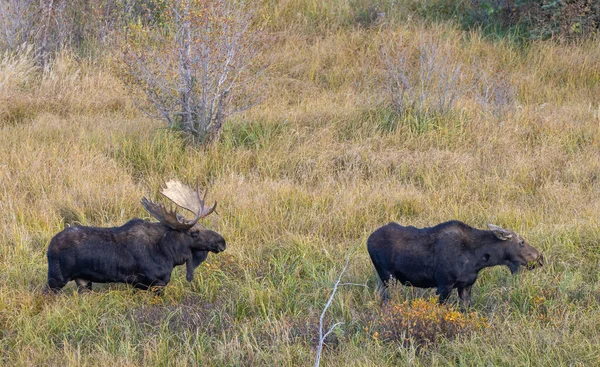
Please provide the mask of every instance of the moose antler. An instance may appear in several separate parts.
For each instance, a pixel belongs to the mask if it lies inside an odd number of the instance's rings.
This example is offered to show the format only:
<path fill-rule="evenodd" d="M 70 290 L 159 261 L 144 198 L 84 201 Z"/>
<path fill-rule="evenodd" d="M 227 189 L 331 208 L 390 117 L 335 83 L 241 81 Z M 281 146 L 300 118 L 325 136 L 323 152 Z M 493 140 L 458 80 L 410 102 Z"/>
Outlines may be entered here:
<path fill-rule="evenodd" d="M 143 197 L 141 202 L 146 211 L 160 222 L 174 229 L 178 229 L 185 230 L 191 228 L 195 223 L 191 224 L 191 225 L 184 220 L 182 218 L 176 211 L 167 210 L 163 204 L 158 204 L 153 202 L 149 200 L 145 197 Z"/>
<path fill-rule="evenodd" d="M 177 205 L 190 211 L 201 218 L 206 217 L 214 211 L 216 207 L 217 202 L 210 208 L 205 208 L 205 203 L 206 191 L 202 200 L 200 197 L 200 192 L 197 185 L 196 190 L 194 190 L 178 181 L 172 180 L 166 183 L 166 187 L 161 190 L 162 194 Z"/>
<path fill-rule="evenodd" d="M 204 204 L 205 202 L 206 192 L 203 199 L 200 198 L 200 192 L 197 188 L 194 190 L 178 181 L 172 180 L 166 183 L 166 187 L 161 190 L 161 194 L 177 205 L 194 213 L 197 216 L 191 221 L 186 220 L 175 211 L 169 211 L 161 204 L 154 203 L 144 197 L 142 200 L 142 204 L 147 211 L 154 217 L 161 222 L 175 229 L 188 229 L 195 225 L 199 220 L 211 214 L 216 208 L 217 202 L 210 208 L 206 208 Z"/>

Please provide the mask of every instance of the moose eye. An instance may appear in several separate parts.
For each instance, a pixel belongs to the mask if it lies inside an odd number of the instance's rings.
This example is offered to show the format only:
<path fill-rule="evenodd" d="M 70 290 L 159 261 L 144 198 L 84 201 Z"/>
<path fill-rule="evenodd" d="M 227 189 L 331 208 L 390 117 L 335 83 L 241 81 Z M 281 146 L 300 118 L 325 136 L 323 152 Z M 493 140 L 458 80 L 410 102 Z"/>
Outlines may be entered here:
<path fill-rule="evenodd" d="M 191 232 L 191 236 L 194 238 L 198 238 L 199 236 L 199 232 L 195 231 L 193 232 Z"/>
<path fill-rule="evenodd" d="M 525 242 L 524 240 L 520 240 L 519 244 L 520 246 L 524 246 Z"/>

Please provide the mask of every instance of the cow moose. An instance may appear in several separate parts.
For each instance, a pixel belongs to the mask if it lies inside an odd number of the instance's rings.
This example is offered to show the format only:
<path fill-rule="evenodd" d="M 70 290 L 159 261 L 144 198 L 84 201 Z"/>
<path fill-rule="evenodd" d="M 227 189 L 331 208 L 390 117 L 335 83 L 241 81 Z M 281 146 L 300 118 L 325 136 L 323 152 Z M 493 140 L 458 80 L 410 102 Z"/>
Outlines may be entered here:
<path fill-rule="evenodd" d="M 484 268 L 499 265 L 506 265 L 513 275 L 524 267 L 529 270 L 543 265 L 543 256 L 538 250 L 525 242 L 518 234 L 489 223 L 488 230 L 477 229 L 459 221 L 449 221 L 433 227 L 420 229 L 410 226 L 406 227 L 393 222 L 379 228 L 370 235 L 367 241 L 368 252 L 382 284 L 382 299 L 387 302 L 388 297 L 387 286 L 392 278 L 405 285 L 423 288 L 436 288 L 440 303 L 444 303 L 453 289 L 457 288 L 460 299 L 465 306 L 469 306 L 471 299 L 471 288 L 477 279 L 479 271 Z"/>
<path fill-rule="evenodd" d="M 175 266 L 186 264 L 186 279 L 191 282 L 195 268 L 207 258 L 209 252 L 219 253 L 225 250 L 226 242 L 220 234 L 202 227 L 198 221 L 215 211 L 217 202 L 211 207 L 205 207 L 206 192 L 202 200 L 198 188 L 194 190 L 178 181 L 171 180 L 160 190 L 162 194 L 178 206 L 195 214 L 194 220 L 187 220 L 175 210 L 167 210 L 164 205 L 155 203 L 143 197 L 141 203 L 147 212 L 159 222 L 151 222 L 137 218 L 129 221 L 120 227 L 104 228 L 80 226 L 70 226 L 53 237 L 47 250 L 48 270 L 48 280 L 44 292 L 58 292 L 69 280 L 75 280 L 79 292 L 92 289 L 92 283 L 107 283 L 114 282 L 130 284 L 137 288 L 146 290 L 151 288 L 158 293 L 169 283 L 172 271 Z"/>

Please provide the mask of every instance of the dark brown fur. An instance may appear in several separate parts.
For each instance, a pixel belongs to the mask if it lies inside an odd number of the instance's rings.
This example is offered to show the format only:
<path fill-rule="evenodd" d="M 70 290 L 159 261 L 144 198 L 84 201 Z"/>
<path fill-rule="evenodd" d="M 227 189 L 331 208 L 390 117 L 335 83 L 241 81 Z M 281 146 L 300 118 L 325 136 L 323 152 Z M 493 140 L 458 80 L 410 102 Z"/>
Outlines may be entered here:
<path fill-rule="evenodd" d="M 58 291 L 70 280 L 75 280 L 80 290 L 91 289 L 93 282 L 101 283 L 114 282 L 127 283 L 142 289 L 153 287 L 160 289 L 168 284 L 174 267 L 186 263 L 187 280 L 192 281 L 194 269 L 206 259 L 209 251 L 217 253 L 225 250 L 226 244 L 222 236 L 215 232 L 204 229 L 198 225 L 186 230 L 177 230 L 160 223 L 145 221 L 141 219 L 133 219 L 120 227 L 106 228 L 75 226 L 67 228 L 56 235 L 50 242 L 47 253 L 48 263 L 48 282 L 45 291 Z"/>
<path fill-rule="evenodd" d="M 378 229 L 371 234 L 367 242 L 368 251 L 377 272 L 384 286 L 393 278 L 402 284 L 425 288 L 437 288 L 440 303 L 445 302 L 453 288 L 457 288 L 459 296 L 465 304 L 469 304 L 471 288 L 477 279 L 479 271 L 484 268 L 497 265 L 506 265 L 513 274 L 517 272 L 523 267 L 533 267 L 532 262 L 542 266 L 543 258 L 539 251 L 525 242 L 518 234 L 489 224 L 495 230 L 482 230 L 471 227 L 459 221 L 451 221 L 429 228 L 404 227 L 396 223 L 390 223 Z M 384 298 L 388 297 L 384 289 Z"/>

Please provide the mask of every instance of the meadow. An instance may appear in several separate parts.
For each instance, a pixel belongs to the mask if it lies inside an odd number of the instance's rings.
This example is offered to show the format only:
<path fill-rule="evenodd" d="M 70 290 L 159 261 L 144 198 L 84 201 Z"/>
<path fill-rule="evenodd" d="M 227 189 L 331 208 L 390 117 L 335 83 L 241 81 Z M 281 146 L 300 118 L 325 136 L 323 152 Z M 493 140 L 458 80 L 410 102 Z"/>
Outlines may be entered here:
<path fill-rule="evenodd" d="M 261 103 L 228 119 L 220 141 L 208 146 L 189 145 L 184 137 L 138 111 L 118 77 L 110 54 L 90 60 L 64 51 L 45 69 L 38 68 L 27 48 L 0 57 L 0 364 L 6 366 L 136 366 L 297 366 L 314 364 L 318 340 L 319 317 L 349 253 L 351 260 L 341 281 L 361 285 L 340 286 L 325 317 L 325 328 L 343 321 L 326 339 L 321 365 L 328 366 L 567 366 L 600 365 L 600 44 L 597 39 L 576 42 L 538 41 L 523 43 L 464 28 L 451 20 L 424 20 L 391 7 L 373 13 L 368 1 L 263 1 L 258 20 L 266 29 L 268 45 L 259 56 Z M 45 253 L 51 237 L 68 225 L 117 226 L 134 217 L 150 218 L 139 203 L 143 195 L 158 200 L 160 186 L 171 177 L 210 188 L 209 199 L 218 201 L 218 212 L 202 222 L 225 237 L 229 248 L 223 253 L 209 256 L 188 284 L 183 267 L 176 268 L 162 298 L 124 285 L 95 285 L 92 293 L 80 295 L 71 283 L 57 296 L 42 295 L 47 269 Z M 489 222 L 514 230 L 544 253 L 547 265 L 514 277 L 503 267 L 483 270 L 472 291 L 473 307 L 461 313 L 455 292 L 446 308 L 430 303 L 434 290 L 395 288 L 390 309 L 381 309 L 375 290 L 376 277 L 364 244 L 370 232 L 391 221 L 424 228 L 453 218 L 482 229 Z M 411 109 L 402 114 L 393 108 L 388 89 L 391 72 L 382 59 L 382 48 L 417 61 L 425 43 L 441 51 L 443 64 L 461 67 L 451 86 L 457 91 L 455 103 L 445 111 Z M 446 86 L 443 75 L 432 73 L 435 86 Z M 434 87 L 427 92 L 432 107 L 439 96 Z M 498 93 L 485 94 L 488 85 L 497 85 Z M 418 77 L 418 62 L 406 70 Z"/>

